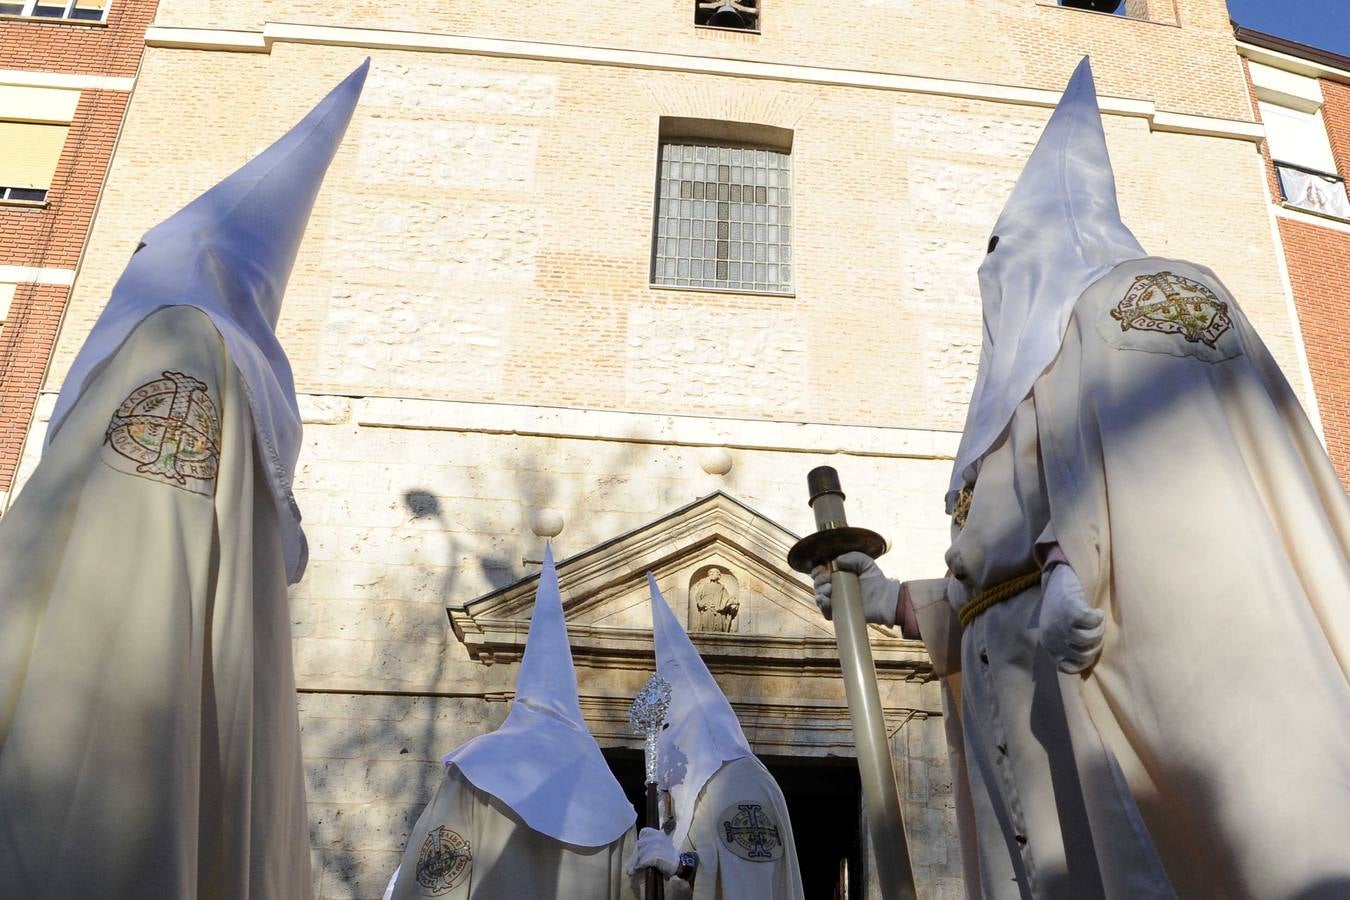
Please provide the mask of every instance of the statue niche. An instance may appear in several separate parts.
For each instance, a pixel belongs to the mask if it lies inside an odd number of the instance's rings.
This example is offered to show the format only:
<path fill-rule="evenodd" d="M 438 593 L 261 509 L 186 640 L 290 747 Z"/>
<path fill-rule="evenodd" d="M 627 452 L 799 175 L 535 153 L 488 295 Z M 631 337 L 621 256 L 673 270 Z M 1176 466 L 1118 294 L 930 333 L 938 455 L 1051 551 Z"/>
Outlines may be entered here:
<path fill-rule="evenodd" d="M 689 631 L 696 632 L 736 633 L 740 606 L 739 585 L 734 575 L 717 566 L 709 566 L 695 572 L 690 584 Z"/>

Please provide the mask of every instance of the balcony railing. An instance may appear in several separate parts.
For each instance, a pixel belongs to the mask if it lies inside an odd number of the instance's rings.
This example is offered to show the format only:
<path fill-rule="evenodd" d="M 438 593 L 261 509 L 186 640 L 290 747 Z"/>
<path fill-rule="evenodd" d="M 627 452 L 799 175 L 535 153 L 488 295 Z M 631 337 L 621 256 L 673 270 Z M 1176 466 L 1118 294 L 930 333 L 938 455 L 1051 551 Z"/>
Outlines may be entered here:
<path fill-rule="evenodd" d="M 1275 164 L 1286 205 L 1323 215 L 1350 220 L 1350 199 L 1347 195 L 1345 181 L 1339 176 L 1277 160 Z"/>

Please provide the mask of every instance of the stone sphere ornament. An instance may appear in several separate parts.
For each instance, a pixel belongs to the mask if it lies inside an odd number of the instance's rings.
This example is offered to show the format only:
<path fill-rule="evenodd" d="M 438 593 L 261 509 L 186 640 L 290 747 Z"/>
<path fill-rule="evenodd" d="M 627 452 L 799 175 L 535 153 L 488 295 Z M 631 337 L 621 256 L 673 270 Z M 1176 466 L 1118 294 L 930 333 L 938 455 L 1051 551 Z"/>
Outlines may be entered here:
<path fill-rule="evenodd" d="M 531 516 L 530 527 L 535 536 L 548 539 L 555 538 L 563 530 L 565 523 L 564 517 L 559 511 L 552 509 L 542 509 L 534 512 Z"/>
<path fill-rule="evenodd" d="M 718 447 L 706 449 L 700 456 L 699 463 L 701 468 L 710 475 L 723 476 L 730 472 L 734 462 L 730 453 L 723 448 Z"/>

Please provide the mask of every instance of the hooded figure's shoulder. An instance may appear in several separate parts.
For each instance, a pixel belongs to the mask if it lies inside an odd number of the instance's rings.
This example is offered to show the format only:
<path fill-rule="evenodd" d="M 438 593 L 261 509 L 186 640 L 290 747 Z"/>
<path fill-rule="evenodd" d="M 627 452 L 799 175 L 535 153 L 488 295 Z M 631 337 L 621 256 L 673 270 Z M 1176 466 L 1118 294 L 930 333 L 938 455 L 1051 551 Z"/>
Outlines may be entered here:
<path fill-rule="evenodd" d="M 1236 302 L 1212 270 L 1190 262 L 1159 257 L 1147 257 L 1119 263 L 1084 292 L 1074 311 L 1084 332 L 1095 331 L 1106 344 L 1117 350 L 1162 354 L 1177 357 L 1189 357 L 1213 364 L 1242 354 L 1243 346 L 1237 325 L 1240 315 Z"/>
<path fill-rule="evenodd" d="M 161 353 L 182 352 L 183 345 L 190 345 L 214 359 L 223 359 L 226 354 L 224 342 L 219 330 L 208 314 L 196 307 L 184 305 L 162 307 L 146 315 L 128 336 L 127 344 L 135 344 L 138 349 L 149 348 Z"/>
<path fill-rule="evenodd" d="M 705 827 L 710 826 L 720 837 L 730 826 L 732 835 L 747 821 L 756 822 L 783 838 L 790 836 L 790 824 L 786 819 L 786 802 L 779 785 L 763 764 L 755 757 L 744 757 L 724 764 L 704 787 L 695 811 L 695 819 Z"/>

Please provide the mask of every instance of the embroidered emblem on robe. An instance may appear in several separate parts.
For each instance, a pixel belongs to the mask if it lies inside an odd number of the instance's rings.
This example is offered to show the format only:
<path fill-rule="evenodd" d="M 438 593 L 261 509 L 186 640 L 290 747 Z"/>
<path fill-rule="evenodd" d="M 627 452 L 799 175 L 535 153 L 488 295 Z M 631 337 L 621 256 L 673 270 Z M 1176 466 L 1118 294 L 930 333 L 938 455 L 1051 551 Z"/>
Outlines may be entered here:
<path fill-rule="evenodd" d="M 736 803 L 726 809 L 719 817 L 719 831 L 729 849 L 738 857 L 752 862 L 770 862 L 782 858 L 784 850 L 780 829 L 760 803 Z"/>
<path fill-rule="evenodd" d="M 1219 300 L 1215 293 L 1200 283 L 1167 271 L 1154 274 L 1138 276 L 1117 306 L 1109 312 L 1111 317 L 1119 322 L 1121 331 L 1137 330 L 1180 336 L 1190 343 L 1202 343 L 1213 349 L 1220 337 L 1233 326 L 1227 304 Z"/>
<path fill-rule="evenodd" d="M 468 873 L 472 858 L 470 844 L 458 833 L 443 826 L 438 826 L 427 835 L 420 852 L 416 866 L 416 878 L 418 883 L 433 895 L 447 893 L 458 885 Z"/>
<path fill-rule="evenodd" d="M 220 451 L 220 415 L 203 382 L 193 376 L 178 372 L 164 371 L 160 378 L 142 385 L 131 392 L 111 417 L 105 437 L 103 457 L 114 469 L 209 496 L 214 494 Z"/>
<path fill-rule="evenodd" d="M 965 486 L 958 493 L 951 518 L 958 529 L 963 529 L 969 514 L 973 498 L 973 487 Z"/>

